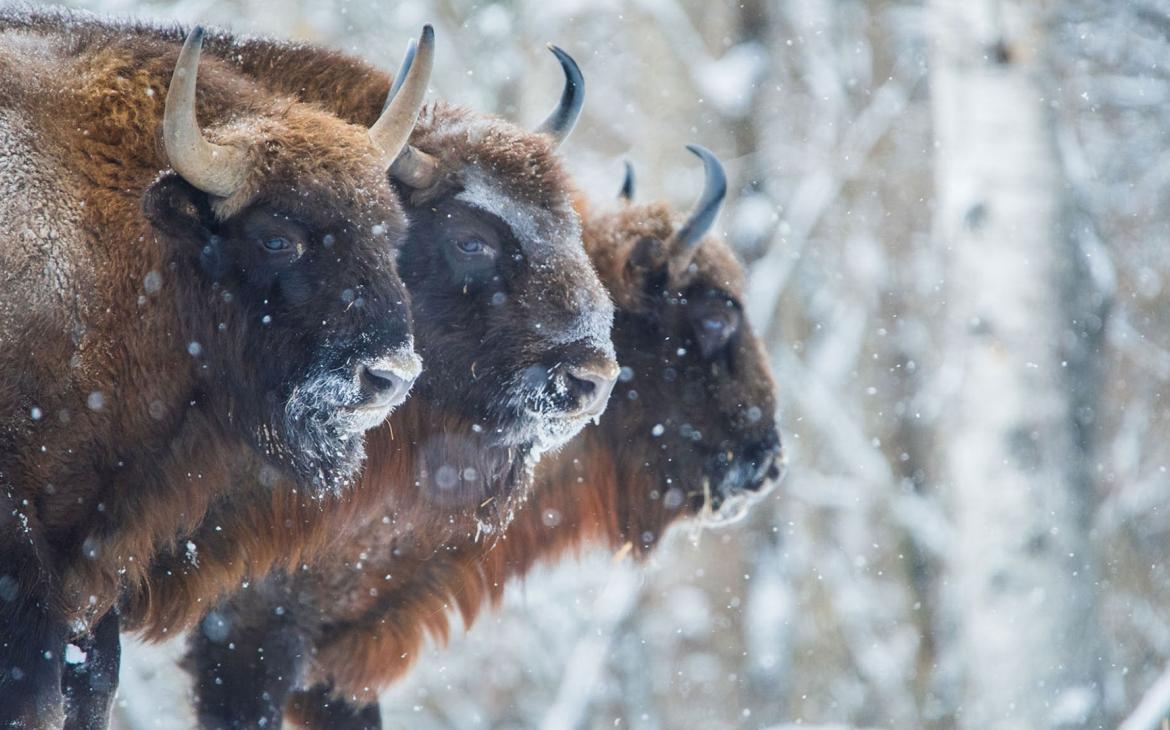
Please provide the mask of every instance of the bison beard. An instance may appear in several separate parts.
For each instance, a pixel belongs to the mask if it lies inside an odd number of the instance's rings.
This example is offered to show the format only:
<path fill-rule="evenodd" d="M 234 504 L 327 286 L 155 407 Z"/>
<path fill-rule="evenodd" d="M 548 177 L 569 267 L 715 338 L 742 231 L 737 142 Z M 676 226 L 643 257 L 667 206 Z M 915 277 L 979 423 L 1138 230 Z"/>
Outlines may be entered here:
<path fill-rule="evenodd" d="M 606 417 L 560 452 L 539 462 L 528 500 L 515 510 L 503 533 L 486 538 L 468 533 L 439 540 L 421 524 L 407 534 L 387 529 L 380 519 L 367 519 L 312 567 L 273 575 L 215 609 L 235 629 L 213 638 L 196 631 L 186 663 L 196 680 L 199 715 L 210 726 L 263 688 L 254 683 L 269 670 L 298 679 L 301 687 L 285 702 L 283 718 L 309 728 L 378 728 L 377 693 L 409 669 L 428 635 L 443 642 L 448 636 L 452 609 L 470 626 L 485 605 L 498 602 L 509 579 L 525 575 L 538 561 L 552 561 L 586 543 L 632 548 L 635 555 L 645 555 L 674 520 L 712 509 L 704 503 L 704 482 L 712 498 L 727 504 L 758 500 L 766 484 L 778 477 L 779 439 L 774 421 L 774 387 L 758 341 L 744 322 L 717 347 L 701 346 L 711 327 L 695 320 L 718 294 L 720 302 L 736 303 L 742 290 L 742 271 L 723 242 L 707 237 L 696 250 L 678 251 L 679 227 L 665 205 L 635 206 L 586 219 L 586 241 L 591 255 L 619 308 L 613 333 L 622 362 L 633 370 L 633 378 L 619 385 Z M 292 663 L 239 671 L 240 657 L 250 657 L 275 633 L 304 645 Z M 278 632 L 269 619 L 274 606 L 282 607 L 285 619 Z M 275 696 L 268 720 L 282 716 Z M 678 396 L 689 389 L 700 394 L 697 399 Z M 687 266 L 677 266 L 678 255 L 687 256 Z M 692 439 L 695 430 L 704 433 L 702 443 Z"/>
<path fill-rule="evenodd" d="M 393 156 L 370 131 L 273 94 L 215 62 L 205 63 L 194 91 L 200 33 L 194 31 L 179 56 L 176 44 L 122 38 L 117 26 L 89 26 L 70 15 L 0 10 L 0 190 L 20 193 L 0 196 L 0 341 L 4 346 L 0 389 L 0 726 L 58 726 L 63 708 L 60 661 L 67 640 L 103 618 L 123 587 L 143 580 L 155 550 L 194 529 L 212 500 L 228 491 L 239 468 L 259 468 L 256 431 L 303 435 L 287 423 L 284 399 L 323 363 L 339 358 L 355 365 L 411 357 L 406 293 L 392 260 L 405 228 L 404 212 L 382 181 Z M 290 284 L 308 275 L 330 292 L 348 285 L 361 290 L 378 318 L 341 314 L 342 305 Z M 319 460 L 295 476 L 310 489 L 318 471 L 346 479 L 360 447 L 340 459 Z M 421 99 L 407 93 L 391 113 L 404 144 Z M 273 256 L 260 251 L 269 230 L 284 246 Z M 197 106 L 217 142 L 208 141 L 195 119 Z M 324 230 L 335 244 L 327 256 L 321 253 Z M 116 634 L 117 624 L 101 623 L 102 638 Z M 330 188 L 301 184 L 314 178 L 330 180 Z M 363 404 L 316 403 L 328 409 Z"/>

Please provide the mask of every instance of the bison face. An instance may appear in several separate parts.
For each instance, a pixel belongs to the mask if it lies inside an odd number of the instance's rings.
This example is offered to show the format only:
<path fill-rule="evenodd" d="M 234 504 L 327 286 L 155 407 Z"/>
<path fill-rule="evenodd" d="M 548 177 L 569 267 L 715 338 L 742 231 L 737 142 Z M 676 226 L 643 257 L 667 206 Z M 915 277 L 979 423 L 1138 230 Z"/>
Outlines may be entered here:
<path fill-rule="evenodd" d="M 408 296 L 395 268 L 395 249 L 404 236 L 403 214 L 387 190 L 380 199 L 331 200 L 328 192 L 308 186 L 270 187 L 264 197 L 223 221 L 212 215 L 209 197 L 174 175 L 157 183 L 147 197 L 146 211 L 154 226 L 183 251 L 214 321 L 188 346 L 198 360 L 210 394 L 222 399 L 232 421 L 259 450 L 318 488 L 337 488 L 353 473 L 363 457 L 363 432 L 381 423 L 393 407 L 402 402 L 422 367 L 412 345 Z M 192 321 L 191 331 L 200 332 L 200 322 Z"/>
<path fill-rule="evenodd" d="M 471 421 L 488 446 L 540 450 L 557 447 L 576 434 L 585 423 L 601 415 L 618 372 L 610 339 L 613 308 L 582 249 L 577 219 L 567 204 L 559 214 L 492 194 L 487 183 L 471 182 L 460 190 L 412 213 L 413 221 L 403 259 L 403 276 L 412 293 L 422 357 L 443 366 L 424 374 L 419 386 L 432 402 Z"/>
<path fill-rule="evenodd" d="M 705 522 L 726 522 L 743 515 L 746 507 L 780 477 L 783 460 L 775 417 L 774 385 L 763 348 L 742 315 L 743 271 L 732 253 L 720 240 L 708 235 L 726 193 L 726 179 L 720 162 L 707 149 L 688 148 L 703 160 L 706 176 L 703 193 L 681 226 L 667 205 L 625 206 L 615 213 L 591 218 L 586 236 L 595 262 L 618 305 L 613 337 L 624 368 L 602 433 L 621 471 L 618 527 L 641 550 L 649 549 L 670 522 L 686 514 L 701 514 Z M 621 196 L 629 201 L 634 187 L 629 167 Z"/>
<path fill-rule="evenodd" d="M 422 367 L 412 348 L 408 299 L 393 260 L 405 232 L 405 212 L 385 183 L 387 171 L 405 148 L 418 115 L 433 60 L 434 31 L 426 25 L 419 40 L 417 59 L 403 74 L 401 91 L 369 129 L 346 123 L 316 107 L 279 99 L 251 100 L 238 110 L 219 108 L 220 123 L 206 135 L 197 118 L 197 79 L 204 32 L 194 27 L 181 48 L 167 92 L 159 131 L 166 157 L 175 172 L 160 179 L 147 191 L 143 210 L 158 232 L 175 246 L 175 259 L 189 264 L 178 274 L 186 291 L 188 351 L 201 362 L 208 398 L 229 429 L 239 431 L 261 452 L 292 471 L 302 482 L 320 489 L 336 489 L 348 482 L 364 457 L 363 433 L 381 422 L 402 401 Z"/>
<path fill-rule="evenodd" d="M 760 342 L 745 321 L 736 283 L 743 276 L 729 251 L 717 240 L 707 239 L 682 280 L 672 278 L 661 240 L 643 238 L 626 264 L 626 285 L 637 288 L 639 306 L 619 309 L 613 332 L 624 374 L 614 393 L 608 432 L 616 434 L 615 453 L 636 453 L 639 463 L 632 468 L 651 477 L 629 481 L 639 493 L 623 495 L 628 523 L 639 521 L 630 515 L 658 515 L 665 524 L 682 515 L 702 513 L 706 522 L 728 522 L 744 514 L 746 507 L 780 476 L 781 462 L 780 438 L 774 418 L 774 387 Z M 641 523 L 634 538 L 649 546 L 666 525 Z"/>

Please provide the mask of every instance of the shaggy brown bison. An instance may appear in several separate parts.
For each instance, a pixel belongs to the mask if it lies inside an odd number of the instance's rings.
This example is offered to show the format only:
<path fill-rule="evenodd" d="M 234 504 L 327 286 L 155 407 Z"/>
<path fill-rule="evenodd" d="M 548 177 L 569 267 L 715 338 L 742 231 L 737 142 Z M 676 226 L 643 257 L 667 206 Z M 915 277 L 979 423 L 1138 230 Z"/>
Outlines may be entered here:
<path fill-rule="evenodd" d="M 59 726 L 62 712 L 59 662 L 67 639 L 104 615 L 123 587 L 142 582 L 156 547 L 194 529 L 211 501 L 231 487 L 234 467 L 243 462 L 288 476 L 305 492 L 331 492 L 348 482 L 363 454 L 363 432 L 378 424 L 401 399 L 420 368 L 411 343 L 408 299 L 393 258 L 405 235 L 406 216 L 384 179 L 412 129 L 429 70 L 418 64 L 395 101 L 369 130 L 265 88 L 212 58 L 200 65 L 201 31 L 194 30 L 183 44 L 122 37 L 117 28 L 90 28 L 66 15 L 38 15 L 17 9 L 0 11 L 0 345 L 0 694 L 0 726 Z"/>
<path fill-rule="evenodd" d="M 626 206 L 615 212 L 585 216 L 585 244 L 617 307 L 613 336 L 624 374 L 603 421 L 539 464 L 530 498 L 502 533 L 490 539 L 470 535 L 440 544 L 387 528 L 381 513 L 373 512 L 326 559 L 286 574 L 275 574 L 217 608 L 193 638 L 189 662 L 196 670 L 198 705 L 218 704 L 257 705 L 278 702 L 290 685 L 301 688 L 288 699 L 285 718 L 313 728 L 379 728 L 376 695 L 411 666 L 427 635 L 447 637 L 451 610 L 458 609 L 468 627 L 486 602 L 498 601 L 509 578 L 523 576 L 539 560 L 553 560 L 585 542 L 646 553 L 675 519 L 702 514 L 707 521 L 734 517 L 779 474 L 780 440 L 774 418 L 774 385 L 760 343 L 742 317 L 743 271 L 726 245 L 707 234 L 722 201 L 726 187 L 720 164 L 707 150 L 692 148 L 703 160 L 707 173 L 705 191 L 689 217 L 681 221 L 664 205 Z"/>
<path fill-rule="evenodd" d="M 422 115 L 408 153 L 392 168 L 390 178 L 408 204 L 412 225 L 399 261 L 402 275 L 412 293 L 418 349 L 432 365 L 419 381 L 413 398 L 370 438 L 368 467 L 354 489 L 338 496 L 296 493 L 244 473 L 234 491 L 214 506 L 198 530 L 177 541 L 173 552 L 160 558 L 149 583 L 131 588 L 123 605 L 129 625 L 160 638 L 202 615 L 209 603 L 277 565 L 294 566 L 310 561 L 350 525 L 361 525 L 374 511 L 386 517 L 387 529 L 438 541 L 501 528 L 522 498 L 531 468 L 540 451 L 559 445 L 600 413 L 618 373 L 609 336 L 613 309 L 583 250 L 571 190 L 554 149 L 569 132 L 580 108 L 583 81 L 572 59 L 558 51 L 567 82 L 560 104 L 535 133 L 459 107 L 438 104 Z M 248 708 L 207 704 L 204 722 L 229 724 L 225 717 L 250 717 Z M 146 35 L 167 41 L 170 32 L 139 29 Z M 114 678 L 106 676 L 101 683 L 107 698 Z M 379 101 L 369 114 L 376 118 L 383 104 Z M 247 718 L 230 723 L 248 727 Z"/>

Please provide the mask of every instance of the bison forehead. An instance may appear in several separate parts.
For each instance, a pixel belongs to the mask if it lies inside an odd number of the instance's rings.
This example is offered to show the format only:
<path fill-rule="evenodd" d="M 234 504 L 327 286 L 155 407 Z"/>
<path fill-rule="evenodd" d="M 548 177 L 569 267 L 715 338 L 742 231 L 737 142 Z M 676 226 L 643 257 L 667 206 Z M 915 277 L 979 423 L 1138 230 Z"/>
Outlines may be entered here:
<path fill-rule="evenodd" d="M 211 141 L 245 150 L 249 158 L 249 174 L 243 186 L 229 198 L 214 201 L 213 206 L 218 217 L 225 218 L 237 213 L 265 192 L 295 193 L 311 205 L 329 204 L 350 215 L 378 216 L 388 213 L 404 219 L 404 212 L 386 184 L 386 163 L 380 150 L 370 141 L 367 130 L 346 123 L 322 111 L 294 106 L 284 108 L 275 116 L 241 116 L 203 131 Z M 314 191 L 325 199 L 314 199 L 308 192 Z"/>
<path fill-rule="evenodd" d="M 584 249 L 580 220 L 566 195 L 548 208 L 509 195 L 505 183 L 477 166 L 469 165 L 462 176 L 464 188 L 454 197 L 459 201 L 497 217 L 509 227 L 524 254 L 531 269 L 545 288 L 531 293 L 573 315 L 572 322 L 559 322 L 557 327 L 542 330 L 541 335 L 558 342 L 592 340 L 601 348 L 609 348 L 609 335 L 613 317 L 613 306 Z"/>
<path fill-rule="evenodd" d="M 590 264 L 583 248 L 580 220 L 565 196 L 552 207 L 542 207 L 508 194 L 506 181 L 499 180 L 477 166 L 471 165 L 462 174 L 463 188 L 455 197 L 460 201 L 497 217 L 508 225 L 524 253 L 533 264 L 538 266 L 553 265 L 563 267 L 565 271 Z"/>

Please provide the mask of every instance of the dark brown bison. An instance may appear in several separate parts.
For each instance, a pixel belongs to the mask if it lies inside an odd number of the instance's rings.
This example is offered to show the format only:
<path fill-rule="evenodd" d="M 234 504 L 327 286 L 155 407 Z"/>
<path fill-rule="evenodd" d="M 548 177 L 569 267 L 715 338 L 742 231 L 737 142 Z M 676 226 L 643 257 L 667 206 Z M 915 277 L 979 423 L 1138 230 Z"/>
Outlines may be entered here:
<path fill-rule="evenodd" d="M 763 349 L 742 315 L 743 272 L 723 242 L 706 234 L 722 202 L 726 186 L 720 165 L 708 151 L 692 148 L 704 161 L 708 175 L 704 193 L 690 216 L 682 221 L 665 205 L 626 206 L 615 212 L 584 216 L 586 246 L 617 307 L 613 336 L 624 374 L 603 420 L 538 465 L 530 499 L 495 540 L 474 536 L 421 545 L 420 536 L 387 528 L 380 512 L 371 513 L 326 559 L 286 574 L 276 574 L 245 590 L 212 612 L 192 641 L 188 664 L 195 669 L 198 707 L 271 708 L 292 685 L 301 688 L 288 699 L 285 717 L 298 725 L 315 728 L 379 728 L 376 695 L 411 666 L 428 635 L 447 638 L 451 610 L 458 610 L 469 627 L 485 603 L 498 601 L 509 578 L 525 575 L 538 560 L 551 561 L 588 542 L 645 554 L 674 520 L 700 514 L 707 523 L 734 518 L 780 474 L 780 439 L 774 419 L 774 386 Z M 260 716 L 243 714 L 243 725 L 255 724 Z"/>
<path fill-rule="evenodd" d="M 133 625 L 159 638 L 199 617 L 205 606 L 197 603 L 233 590 L 245 576 L 261 576 L 274 565 L 304 562 L 371 509 L 392 510 L 401 529 L 430 529 L 436 539 L 494 529 L 506 522 L 525 495 L 528 474 L 540 453 L 563 444 L 600 413 L 619 374 L 609 336 L 614 308 L 584 251 L 572 190 L 554 150 L 574 121 L 583 83 L 575 63 L 560 51 L 568 91 L 550 118 L 564 121 L 530 132 L 498 119 L 455 106 L 437 103 L 421 114 L 409 147 L 413 180 L 424 174 L 430 179 L 421 189 L 407 186 L 392 169 L 391 181 L 402 190 L 412 222 L 398 264 L 412 297 L 417 347 L 430 365 L 419 379 L 409 402 L 369 437 L 366 469 L 355 488 L 330 500 L 271 489 L 256 479 L 250 501 L 238 499 L 242 486 L 208 515 L 202 530 L 190 536 L 199 558 L 190 562 L 183 540 L 155 572 L 158 579 L 125 602 Z M 256 528 L 271 523 L 281 527 L 271 531 Z"/>
<path fill-rule="evenodd" d="M 319 495 L 274 487 L 264 476 L 243 474 L 231 494 L 215 504 L 198 530 L 176 541 L 173 553 L 161 556 L 148 584 L 130 587 L 123 608 L 128 624 L 153 637 L 164 637 L 202 615 L 209 603 L 277 565 L 292 566 L 310 562 L 351 525 L 362 525 L 373 513 L 384 515 L 389 531 L 424 536 L 420 550 L 432 549 L 425 543 L 500 529 L 522 500 L 533 463 L 543 450 L 560 445 L 599 413 L 618 374 L 609 335 L 613 309 L 583 250 L 571 189 L 554 152 L 580 111 L 583 80 L 570 57 L 556 52 L 566 72 L 566 90 L 551 117 L 534 133 L 459 107 L 437 104 L 423 114 L 407 152 L 391 170 L 391 182 L 406 200 L 412 223 L 399 267 L 412 294 L 418 348 L 430 366 L 416 386 L 413 398 L 370 438 L 367 469 L 352 490 L 336 495 Z M 171 39 L 170 32 L 143 28 L 137 32 L 162 42 Z M 376 119 L 383 105 L 380 99 L 369 113 Z M 107 698 L 113 678 L 103 680 Z"/>
<path fill-rule="evenodd" d="M 412 348 L 407 294 L 394 265 L 395 250 L 404 242 L 406 218 L 384 177 L 409 136 L 426 83 L 425 63 L 413 70 L 397 100 L 368 129 L 266 89 L 214 59 L 199 65 L 201 32 L 196 28 L 183 44 L 122 38 L 117 27 L 89 27 L 66 15 L 38 15 L 17 9 L 0 13 L 0 345 L 0 726 L 58 726 L 62 711 L 59 662 L 68 638 L 104 615 L 123 587 L 141 583 L 157 547 L 193 530 L 213 499 L 229 490 L 238 464 L 289 477 L 305 493 L 333 492 L 349 481 L 363 454 L 363 435 L 401 401 L 420 367 Z"/>

